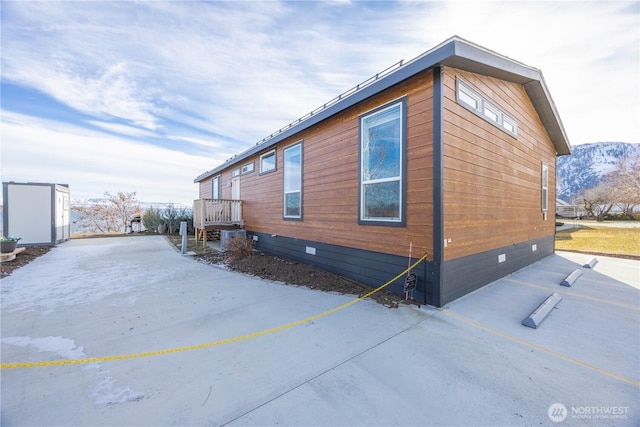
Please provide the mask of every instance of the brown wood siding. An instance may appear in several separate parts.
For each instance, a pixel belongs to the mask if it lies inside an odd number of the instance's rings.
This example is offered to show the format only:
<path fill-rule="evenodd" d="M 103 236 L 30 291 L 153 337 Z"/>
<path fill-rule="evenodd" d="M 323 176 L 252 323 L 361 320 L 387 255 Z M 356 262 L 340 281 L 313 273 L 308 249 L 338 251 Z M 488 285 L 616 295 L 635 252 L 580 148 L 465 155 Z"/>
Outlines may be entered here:
<path fill-rule="evenodd" d="M 199 181 L 199 198 L 202 199 L 211 198 L 212 194 L 212 178 L 208 178 L 203 181 Z"/>
<path fill-rule="evenodd" d="M 221 199 L 231 199 L 232 195 L 231 185 L 232 177 L 232 170 L 236 169 L 241 166 L 238 166 L 224 171 L 220 174 L 208 178 L 204 180 L 199 182 L 199 198 L 204 199 L 212 198 L 212 181 L 215 176 L 221 176 L 221 180 L 220 184 L 221 188 Z"/>
<path fill-rule="evenodd" d="M 277 171 L 267 174 L 259 175 L 259 154 L 247 161 L 255 161 L 256 171 L 241 177 L 241 195 L 246 230 L 398 255 L 408 255 L 409 242 L 413 243 L 414 255 L 433 251 L 432 165 L 433 76 L 431 70 L 418 75 L 277 144 L 276 151 Z M 359 115 L 403 97 L 406 97 L 407 113 L 407 174 L 406 227 L 358 225 L 359 147 Z M 303 141 L 303 221 L 283 220 L 283 149 L 299 141 Z M 227 189 L 226 184 L 229 171 L 225 170 L 223 176 L 223 198 Z"/>
<path fill-rule="evenodd" d="M 444 238 L 452 241 L 445 246 L 445 261 L 473 254 L 552 235 L 555 231 L 555 150 L 523 87 L 516 84 L 447 67 L 445 71 L 444 89 Z M 518 123 L 518 134 L 516 138 L 458 104 L 455 93 L 457 76 Z M 549 194 L 548 217 L 545 222 L 541 210 L 541 168 L 544 161 L 549 167 Z"/>

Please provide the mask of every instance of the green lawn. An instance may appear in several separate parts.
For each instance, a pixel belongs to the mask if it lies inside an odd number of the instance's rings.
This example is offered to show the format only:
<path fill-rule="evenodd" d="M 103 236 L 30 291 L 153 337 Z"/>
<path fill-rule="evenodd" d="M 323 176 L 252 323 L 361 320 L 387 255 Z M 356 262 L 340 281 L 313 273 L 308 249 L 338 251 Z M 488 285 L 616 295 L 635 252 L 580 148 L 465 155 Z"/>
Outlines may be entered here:
<path fill-rule="evenodd" d="M 606 254 L 625 255 L 640 256 L 640 228 L 622 228 L 590 226 L 580 226 L 582 227 L 561 231 L 556 233 L 556 250 L 562 250 L 586 252 L 594 252 Z"/>

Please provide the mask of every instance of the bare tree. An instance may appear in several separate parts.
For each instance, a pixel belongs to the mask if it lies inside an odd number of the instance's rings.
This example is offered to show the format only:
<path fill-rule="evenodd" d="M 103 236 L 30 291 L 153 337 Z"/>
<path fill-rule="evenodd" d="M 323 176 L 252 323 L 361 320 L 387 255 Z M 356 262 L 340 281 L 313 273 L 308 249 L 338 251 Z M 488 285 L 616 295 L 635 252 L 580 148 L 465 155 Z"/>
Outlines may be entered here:
<path fill-rule="evenodd" d="M 162 214 L 163 220 L 167 228 L 168 234 L 173 234 L 178 231 L 180 223 L 179 214 L 178 210 L 175 207 L 173 203 L 168 203 Z"/>
<path fill-rule="evenodd" d="M 106 191 L 105 196 L 112 208 L 118 224 L 122 231 L 126 233 L 129 219 L 132 215 L 141 213 L 142 210 L 138 202 L 135 198 L 136 196 L 136 192 L 123 193 L 118 191 L 117 195 L 113 195 Z"/>
<path fill-rule="evenodd" d="M 80 215 L 76 221 L 79 227 L 88 231 L 95 232 L 106 233 L 115 231 L 114 224 L 112 220 L 112 214 L 108 206 L 101 201 L 93 201 L 87 202 L 75 199 L 71 207 L 72 211 L 76 212 Z"/>
<path fill-rule="evenodd" d="M 632 216 L 637 206 L 640 205 L 640 155 L 632 157 L 626 157 L 620 160 L 615 171 L 608 175 L 606 179 L 612 181 L 617 206 L 621 209 L 623 214 Z"/>
<path fill-rule="evenodd" d="M 129 218 L 134 214 L 141 212 L 141 207 L 135 198 L 136 192 L 126 193 L 119 192 L 115 195 L 105 191 L 105 198 L 101 200 L 88 202 L 75 201 L 72 206 L 72 210 L 80 214 L 78 221 L 81 225 L 89 230 L 104 233 L 121 231 L 126 232 Z"/>
<path fill-rule="evenodd" d="M 588 216 L 595 218 L 598 221 L 603 221 L 616 203 L 613 183 L 609 180 L 605 180 L 595 187 L 583 191 L 580 199 Z"/>
<path fill-rule="evenodd" d="M 640 205 L 640 154 L 632 157 L 627 157 L 620 159 L 614 171 L 605 176 L 599 185 L 590 189 L 583 190 L 579 198 L 579 202 L 583 205 L 587 215 L 601 221 L 610 213 L 614 206 L 618 206 L 624 215 L 633 216 L 635 212 L 636 207 Z"/>

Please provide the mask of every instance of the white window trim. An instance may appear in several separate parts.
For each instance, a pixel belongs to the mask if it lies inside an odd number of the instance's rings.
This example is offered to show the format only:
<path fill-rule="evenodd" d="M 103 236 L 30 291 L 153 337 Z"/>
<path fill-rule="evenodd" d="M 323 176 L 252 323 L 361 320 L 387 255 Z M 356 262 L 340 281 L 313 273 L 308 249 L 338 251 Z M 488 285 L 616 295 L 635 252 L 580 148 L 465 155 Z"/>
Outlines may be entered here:
<path fill-rule="evenodd" d="M 405 197 L 403 189 L 404 172 L 405 140 L 405 105 L 403 101 L 390 103 L 391 104 L 362 115 L 359 120 L 360 132 L 359 151 L 360 149 L 360 208 L 359 219 L 361 223 L 367 223 L 378 224 L 382 223 L 397 224 L 404 224 L 404 209 Z M 363 146 L 364 124 L 365 120 L 373 116 L 384 112 L 400 105 L 400 138 L 399 169 L 399 175 L 394 177 L 370 180 L 365 181 L 363 177 L 364 165 Z M 365 216 L 365 186 L 371 184 L 382 183 L 385 182 L 398 182 L 400 186 L 399 201 L 399 218 L 387 217 L 372 217 L 370 218 Z"/>
<path fill-rule="evenodd" d="M 283 180 L 284 178 L 283 187 L 283 217 L 287 219 L 302 219 L 302 166 L 303 158 L 302 141 L 300 141 L 287 147 L 283 151 Z M 300 174 L 299 190 L 291 191 L 286 191 L 286 184 L 287 174 L 286 159 L 287 151 L 295 148 L 300 147 Z M 286 196 L 289 194 L 294 194 L 299 192 L 300 196 L 300 215 L 286 215 Z"/>
<path fill-rule="evenodd" d="M 273 149 L 261 155 L 260 156 L 260 174 L 263 174 L 272 172 L 277 170 L 276 151 L 277 150 Z M 263 160 L 266 158 L 271 156 L 272 154 L 274 157 L 274 165 L 272 169 L 264 170 L 263 167 Z"/>
<path fill-rule="evenodd" d="M 506 114 L 501 110 L 459 78 L 456 78 L 456 102 L 498 128 L 516 138 L 518 133 L 518 126 L 516 120 Z M 477 107 L 471 104 L 464 98 L 465 96 L 473 99 L 477 101 Z M 485 112 L 489 110 L 497 116 L 495 120 Z"/>

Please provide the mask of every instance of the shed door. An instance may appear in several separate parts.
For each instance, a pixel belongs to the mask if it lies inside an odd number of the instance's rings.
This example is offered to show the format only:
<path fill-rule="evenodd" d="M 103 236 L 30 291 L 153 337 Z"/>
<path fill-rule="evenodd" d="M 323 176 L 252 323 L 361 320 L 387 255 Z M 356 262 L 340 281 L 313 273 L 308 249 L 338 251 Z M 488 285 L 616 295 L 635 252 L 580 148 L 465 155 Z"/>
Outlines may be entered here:
<path fill-rule="evenodd" d="M 69 194 L 61 191 L 56 191 L 55 227 L 55 244 L 69 239 L 69 213 L 70 207 L 69 198 Z"/>
<path fill-rule="evenodd" d="M 70 237 L 70 195 L 63 192 L 63 198 L 62 221 L 63 230 L 62 239 L 67 241 Z"/>

